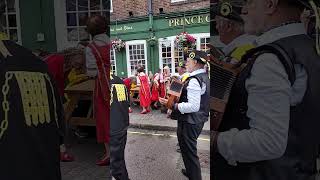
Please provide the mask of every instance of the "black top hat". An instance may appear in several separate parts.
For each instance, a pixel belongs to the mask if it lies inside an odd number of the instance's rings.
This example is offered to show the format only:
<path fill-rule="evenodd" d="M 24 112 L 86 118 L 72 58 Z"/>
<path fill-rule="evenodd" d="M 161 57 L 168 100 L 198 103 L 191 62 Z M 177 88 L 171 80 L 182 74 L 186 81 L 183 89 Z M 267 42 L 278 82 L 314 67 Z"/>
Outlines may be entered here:
<path fill-rule="evenodd" d="M 244 23 L 243 22 L 243 20 L 241 16 L 242 7 L 245 5 L 245 1 L 243 0 L 219 0 L 218 2 L 213 5 L 213 9 L 212 10 L 214 14 L 215 15 L 219 16 L 232 20 L 233 20 Z"/>
<path fill-rule="evenodd" d="M 208 54 L 206 52 L 202 51 L 195 50 L 193 51 L 188 54 L 188 58 L 195 60 L 203 64 L 206 64 L 207 62 Z"/>

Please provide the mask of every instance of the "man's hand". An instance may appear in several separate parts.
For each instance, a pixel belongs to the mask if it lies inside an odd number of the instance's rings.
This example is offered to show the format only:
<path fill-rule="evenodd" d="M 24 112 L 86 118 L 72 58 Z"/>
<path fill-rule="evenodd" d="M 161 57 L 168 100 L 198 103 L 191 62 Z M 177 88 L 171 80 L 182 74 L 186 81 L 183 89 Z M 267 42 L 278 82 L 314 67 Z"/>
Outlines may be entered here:
<path fill-rule="evenodd" d="M 168 103 L 168 99 L 163 98 L 159 98 L 159 101 L 162 105 L 166 105 Z"/>

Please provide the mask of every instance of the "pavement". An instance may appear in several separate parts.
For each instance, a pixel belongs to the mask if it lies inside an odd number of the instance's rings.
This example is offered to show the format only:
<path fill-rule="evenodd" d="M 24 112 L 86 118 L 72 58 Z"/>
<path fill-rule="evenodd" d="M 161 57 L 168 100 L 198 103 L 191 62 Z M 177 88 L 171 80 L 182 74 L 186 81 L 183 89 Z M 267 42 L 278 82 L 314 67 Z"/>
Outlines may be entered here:
<path fill-rule="evenodd" d="M 131 109 L 133 109 L 133 113 L 130 113 L 130 127 L 132 128 L 136 128 L 150 130 L 171 131 L 176 131 L 177 125 L 177 121 L 175 120 L 169 119 L 165 116 L 167 115 L 163 113 L 162 114 L 160 110 L 152 110 L 150 113 L 146 114 L 140 114 L 141 109 L 137 106 L 135 106 Z M 209 135 L 210 133 L 210 123 L 211 122 L 207 121 L 204 126 L 202 133 L 202 134 Z"/>
<path fill-rule="evenodd" d="M 126 156 L 128 172 L 130 176 L 131 180 L 188 180 L 180 172 L 183 167 L 183 162 L 180 153 L 176 152 L 177 139 L 176 135 L 177 121 L 169 119 L 159 110 L 153 110 L 147 114 L 140 114 L 141 109 L 136 105 L 133 109 L 133 113 L 130 113 L 130 127 L 128 131 L 128 137 L 126 149 Z M 109 167 L 100 167 L 95 165 L 96 160 L 103 155 L 103 145 L 96 144 L 95 133 L 91 131 L 91 137 L 83 139 L 72 138 L 68 141 L 71 145 L 67 150 L 76 157 L 76 161 L 72 162 L 61 162 L 62 180 L 111 180 L 111 177 Z M 203 180 L 210 180 L 209 155 L 209 137 L 210 125 L 208 121 L 205 125 L 198 141 L 198 153 L 201 163 Z M 96 128 L 92 128 L 90 130 L 92 131 Z"/>
<path fill-rule="evenodd" d="M 75 162 L 61 162 L 61 168 L 62 180 L 111 180 L 111 176 L 110 174 L 109 167 L 100 167 L 95 164 L 98 158 L 103 156 L 103 145 L 97 143 L 95 137 L 90 138 L 82 139 L 67 149 L 71 154 L 75 156 Z"/>
<path fill-rule="evenodd" d="M 177 139 L 175 132 L 169 131 L 159 131 L 138 129 L 130 128 L 128 131 L 128 137 L 126 149 L 126 162 L 129 176 L 131 180 L 186 180 L 188 179 L 182 175 L 181 170 L 184 166 L 181 154 L 176 152 L 177 146 Z M 202 180 L 210 180 L 210 171 L 209 164 L 210 166 L 209 157 L 210 152 L 209 143 L 209 136 L 205 135 L 201 135 L 198 140 L 198 153 L 201 165 L 202 171 Z"/>

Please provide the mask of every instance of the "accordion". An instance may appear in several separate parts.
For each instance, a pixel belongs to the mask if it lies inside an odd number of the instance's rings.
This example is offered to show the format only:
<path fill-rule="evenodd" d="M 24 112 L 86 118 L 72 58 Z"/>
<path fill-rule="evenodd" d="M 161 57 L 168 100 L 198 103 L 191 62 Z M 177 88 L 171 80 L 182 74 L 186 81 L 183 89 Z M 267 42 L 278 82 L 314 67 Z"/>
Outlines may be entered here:
<path fill-rule="evenodd" d="M 183 87 L 183 83 L 179 80 L 174 78 L 173 77 L 171 83 L 167 92 L 168 96 L 169 96 L 167 105 L 165 106 L 169 109 L 172 109 L 174 103 L 178 102 L 182 92 Z"/>
<path fill-rule="evenodd" d="M 216 48 L 211 48 L 210 55 L 210 113 L 210 127 L 212 131 L 218 131 L 218 129 L 222 120 L 225 110 L 233 85 L 244 66 L 240 64 L 233 64 L 227 63 L 227 58 L 220 52 Z"/>

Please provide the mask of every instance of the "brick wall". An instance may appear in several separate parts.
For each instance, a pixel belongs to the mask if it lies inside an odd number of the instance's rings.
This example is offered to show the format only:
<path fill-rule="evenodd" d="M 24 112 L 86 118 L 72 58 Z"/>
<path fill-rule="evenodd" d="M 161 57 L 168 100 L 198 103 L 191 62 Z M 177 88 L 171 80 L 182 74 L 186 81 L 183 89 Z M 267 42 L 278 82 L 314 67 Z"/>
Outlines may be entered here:
<path fill-rule="evenodd" d="M 113 13 L 111 13 L 111 20 L 113 21 L 116 19 L 120 20 L 130 18 L 129 13 L 131 10 L 132 12 L 134 17 L 147 16 L 148 10 L 148 0 L 113 0 Z M 210 0 L 187 0 L 184 2 L 171 3 L 171 0 L 153 0 L 153 7 L 154 15 L 160 14 L 159 13 L 159 8 L 163 8 L 164 13 L 177 12 L 190 11 L 188 10 L 196 9 L 209 8 Z"/>

